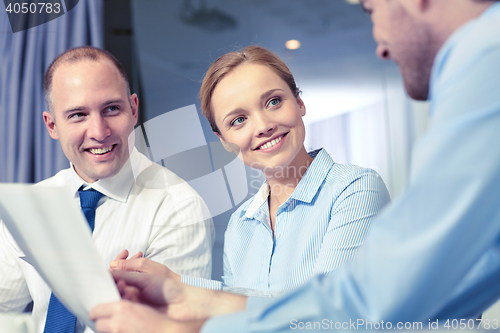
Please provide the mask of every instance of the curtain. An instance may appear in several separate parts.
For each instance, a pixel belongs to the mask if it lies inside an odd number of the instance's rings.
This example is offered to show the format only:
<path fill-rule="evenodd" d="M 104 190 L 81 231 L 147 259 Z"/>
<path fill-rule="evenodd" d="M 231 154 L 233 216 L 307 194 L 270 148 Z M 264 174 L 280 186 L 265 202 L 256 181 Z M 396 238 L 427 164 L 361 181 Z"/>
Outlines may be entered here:
<path fill-rule="evenodd" d="M 52 140 L 48 134 L 43 121 L 42 112 L 46 109 L 42 84 L 44 74 L 51 62 L 60 54 L 70 48 L 85 45 L 103 47 L 103 0 L 80 0 L 73 9 L 66 0 L 68 13 L 41 25 L 13 34 L 6 11 L 2 10 L 0 16 L 0 182 L 19 182 L 26 183 L 37 182 L 54 175 L 58 171 L 69 166 L 69 162 L 64 155 L 58 141 Z"/>

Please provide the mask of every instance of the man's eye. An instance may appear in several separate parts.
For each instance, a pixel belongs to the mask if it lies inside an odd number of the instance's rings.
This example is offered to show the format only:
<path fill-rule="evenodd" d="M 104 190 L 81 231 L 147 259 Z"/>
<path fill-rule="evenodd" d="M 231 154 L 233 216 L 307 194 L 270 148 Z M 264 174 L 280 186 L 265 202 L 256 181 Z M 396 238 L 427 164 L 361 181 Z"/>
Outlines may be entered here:
<path fill-rule="evenodd" d="M 80 112 L 76 113 L 70 114 L 69 119 L 75 119 L 80 118 L 85 116 L 85 114 Z"/>
<path fill-rule="evenodd" d="M 238 125 L 244 122 L 245 120 L 245 118 L 243 117 L 239 117 L 235 118 L 231 123 L 231 126 Z"/>
<path fill-rule="evenodd" d="M 268 105 L 270 107 L 275 106 L 279 104 L 281 100 L 280 98 L 271 98 L 273 99 L 269 100 Z"/>
<path fill-rule="evenodd" d="M 110 112 L 116 111 L 120 108 L 117 106 L 110 106 L 106 108 L 105 111 Z"/>

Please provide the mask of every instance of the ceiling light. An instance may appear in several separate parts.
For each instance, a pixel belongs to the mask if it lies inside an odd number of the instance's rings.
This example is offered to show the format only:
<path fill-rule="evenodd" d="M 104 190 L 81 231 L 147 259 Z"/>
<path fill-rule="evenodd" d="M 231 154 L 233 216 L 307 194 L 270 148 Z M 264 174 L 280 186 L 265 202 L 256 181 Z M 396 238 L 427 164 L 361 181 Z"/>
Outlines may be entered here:
<path fill-rule="evenodd" d="M 358 0 L 346 0 L 347 3 L 355 5 L 356 4 L 360 4 L 360 1 Z"/>
<path fill-rule="evenodd" d="M 286 48 L 290 49 L 291 50 L 295 50 L 299 48 L 300 48 L 301 44 L 300 41 L 296 40 L 292 39 L 294 40 L 288 40 L 285 44 Z"/>

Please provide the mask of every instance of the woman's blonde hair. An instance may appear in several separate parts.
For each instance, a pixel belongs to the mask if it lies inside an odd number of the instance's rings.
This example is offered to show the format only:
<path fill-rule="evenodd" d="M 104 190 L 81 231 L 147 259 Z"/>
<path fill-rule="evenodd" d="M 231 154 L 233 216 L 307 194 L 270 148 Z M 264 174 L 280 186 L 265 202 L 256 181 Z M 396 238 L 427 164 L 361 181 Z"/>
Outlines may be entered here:
<path fill-rule="evenodd" d="M 229 73 L 241 64 L 258 64 L 266 66 L 273 70 L 279 77 L 285 81 L 294 95 L 297 95 L 298 92 L 293 75 L 285 64 L 280 58 L 270 51 L 260 46 L 249 46 L 240 51 L 228 53 L 218 58 L 209 68 L 203 80 L 200 92 L 201 105 L 204 116 L 208 119 L 213 131 L 220 134 L 220 132 L 215 122 L 211 102 L 213 92 L 217 84 Z"/>

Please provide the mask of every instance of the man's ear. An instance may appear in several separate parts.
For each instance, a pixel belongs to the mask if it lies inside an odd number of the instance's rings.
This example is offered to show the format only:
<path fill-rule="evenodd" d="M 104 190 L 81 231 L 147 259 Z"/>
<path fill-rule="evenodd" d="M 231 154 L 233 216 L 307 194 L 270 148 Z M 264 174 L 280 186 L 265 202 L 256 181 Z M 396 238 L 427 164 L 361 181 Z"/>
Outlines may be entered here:
<path fill-rule="evenodd" d="M 135 93 L 130 96 L 130 101 L 132 112 L 132 114 L 135 120 L 134 125 L 134 127 L 137 123 L 138 119 L 138 106 L 139 104 L 138 97 Z"/>
<path fill-rule="evenodd" d="M 429 7 L 430 3 L 429 2 L 431 1 L 427 0 L 417 0 L 419 8 L 422 11 L 426 11 Z"/>
<path fill-rule="evenodd" d="M 430 0 L 404 0 L 399 3 L 404 7 L 407 12 L 413 15 L 427 11 L 430 5 Z"/>
<path fill-rule="evenodd" d="M 52 138 L 56 140 L 60 139 L 59 138 L 56 128 L 55 120 L 53 116 L 50 112 L 44 110 L 43 115 L 44 122 L 51 137 Z"/>

